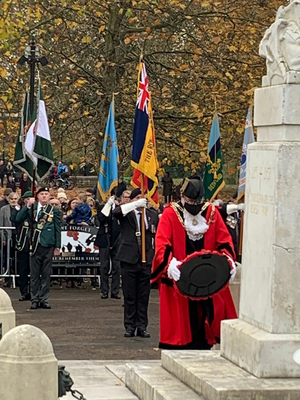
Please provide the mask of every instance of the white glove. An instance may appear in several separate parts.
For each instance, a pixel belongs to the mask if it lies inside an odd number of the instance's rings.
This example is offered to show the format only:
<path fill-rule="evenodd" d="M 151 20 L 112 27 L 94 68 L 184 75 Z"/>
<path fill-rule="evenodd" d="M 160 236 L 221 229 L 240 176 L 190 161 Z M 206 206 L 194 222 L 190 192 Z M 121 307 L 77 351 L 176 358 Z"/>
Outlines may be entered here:
<path fill-rule="evenodd" d="M 170 279 L 174 279 L 172 280 L 177 281 L 180 279 L 181 273 L 179 269 L 178 270 L 178 266 L 182 264 L 182 262 L 179 262 L 174 256 L 171 261 L 167 270 L 167 274 L 169 278 Z"/>
<path fill-rule="evenodd" d="M 18 211 L 20 210 L 20 206 L 18 205 L 14 207 L 16 208 L 15 209 Z"/>
<path fill-rule="evenodd" d="M 234 260 L 229 256 L 227 254 L 223 253 L 224 257 L 225 255 L 228 261 L 231 266 L 231 270 L 230 273 L 231 277 L 230 278 L 229 283 L 232 283 L 234 281 L 236 274 L 237 270 L 236 272 L 236 264 Z"/>
<path fill-rule="evenodd" d="M 122 214 L 125 216 L 126 215 L 130 212 L 138 208 L 143 207 L 141 208 L 146 208 L 147 203 L 147 199 L 143 198 L 140 199 L 130 203 L 121 205 Z"/>
<path fill-rule="evenodd" d="M 240 203 L 239 205 L 238 203 L 238 210 L 243 211 L 245 210 L 245 204 L 244 203 Z"/>
<path fill-rule="evenodd" d="M 108 217 L 111 211 L 111 208 L 114 203 L 115 196 L 111 196 L 108 200 L 104 207 L 102 208 L 101 213 L 107 217 Z"/>
<path fill-rule="evenodd" d="M 111 205 L 107 202 L 101 210 L 101 212 L 104 216 L 108 217 L 111 211 Z"/>
<path fill-rule="evenodd" d="M 147 206 L 147 200 L 146 198 L 142 198 L 138 200 L 137 200 L 134 202 L 132 202 L 136 204 L 136 208 L 141 208 L 139 207 L 146 208 Z"/>
<path fill-rule="evenodd" d="M 229 215 L 240 210 L 244 211 L 245 206 L 244 203 L 239 203 L 241 204 L 228 204 L 226 207 L 226 213 Z"/>
<path fill-rule="evenodd" d="M 115 198 L 116 197 L 112 196 L 108 199 L 107 204 L 109 204 L 111 207 L 114 203 Z"/>

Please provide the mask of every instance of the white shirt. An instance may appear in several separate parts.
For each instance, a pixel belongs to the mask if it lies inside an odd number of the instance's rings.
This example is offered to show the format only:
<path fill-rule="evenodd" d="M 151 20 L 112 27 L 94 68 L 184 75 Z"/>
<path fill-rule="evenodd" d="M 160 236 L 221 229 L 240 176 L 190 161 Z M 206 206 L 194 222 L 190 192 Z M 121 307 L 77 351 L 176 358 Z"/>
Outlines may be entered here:
<path fill-rule="evenodd" d="M 38 202 L 37 211 L 35 220 L 38 221 L 38 219 L 39 213 L 42 207 L 44 207 L 45 210 L 47 205 L 44 205 L 44 206 L 40 204 L 42 203 Z"/>
<path fill-rule="evenodd" d="M 140 219 L 142 216 L 142 212 L 140 211 L 134 210 L 136 216 L 139 229 L 140 233 L 141 231 L 140 223 Z M 146 210 L 145 211 L 145 218 L 144 216 L 145 223 L 145 227 L 147 231 L 148 228 L 148 223 L 147 219 Z M 139 217 L 139 214 L 141 214 L 141 217 Z"/>

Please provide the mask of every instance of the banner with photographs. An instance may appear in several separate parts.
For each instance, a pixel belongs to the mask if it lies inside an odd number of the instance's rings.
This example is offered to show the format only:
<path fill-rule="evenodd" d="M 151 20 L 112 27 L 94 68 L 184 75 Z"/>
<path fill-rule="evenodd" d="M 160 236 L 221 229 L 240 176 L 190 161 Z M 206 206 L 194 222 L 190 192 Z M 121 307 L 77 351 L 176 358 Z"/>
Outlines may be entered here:
<path fill-rule="evenodd" d="M 77 265 L 89 263 L 94 264 L 92 263 L 99 264 L 99 250 L 94 248 L 94 244 L 97 234 L 99 228 L 91 226 L 75 225 L 68 225 L 62 227 L 61 236 L 61 252 L 59 256 L 52 257 L 54 264 L 60 263 L 73 264 Z"/>

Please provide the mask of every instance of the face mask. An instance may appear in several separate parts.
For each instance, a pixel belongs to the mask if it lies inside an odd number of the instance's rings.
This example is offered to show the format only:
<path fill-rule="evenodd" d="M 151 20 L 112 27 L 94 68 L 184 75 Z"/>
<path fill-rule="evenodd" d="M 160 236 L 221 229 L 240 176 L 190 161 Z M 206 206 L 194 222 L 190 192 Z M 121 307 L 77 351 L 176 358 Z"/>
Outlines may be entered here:
<path fill-rule="evenodd" d="M 201 205 L 198 204 L 192 205 L 186 203 L 185 202 L 184 207 L 187 211 L 189 213 L 194 216 L 198 214 L 201 210 Z"/>

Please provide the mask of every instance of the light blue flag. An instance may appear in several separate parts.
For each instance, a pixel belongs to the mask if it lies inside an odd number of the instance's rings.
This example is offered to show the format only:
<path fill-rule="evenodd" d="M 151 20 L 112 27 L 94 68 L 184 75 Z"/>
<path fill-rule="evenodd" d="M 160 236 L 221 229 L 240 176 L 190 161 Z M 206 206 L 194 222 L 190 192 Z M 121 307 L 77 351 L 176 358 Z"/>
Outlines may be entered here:
<path fill-rule="evenodd" d="M 113 99 L 110 106 L 109 113 L 106 128 L 100 165 L 100 169 L 98 183 L 98 189 L 102 198 L 104 201 L 106 197 L 111 195 L 111 190 L 118 185 L 118 168 L 119 156 L 117 144 L 117 140 L 114 117 L 114 101 Z"/>
<path fill-rule="evenodd" d="M 238 194 L 238 198 L 236 199 L 240 200 L 245 194 L 246 176 L 247 156 L 247 152 L 248 144 L 249 144 L 255 141 L 254 134 L 253 135 L 252 116 L 252 107 L 250 106 L 248 110 L 245 127 L 244 136 L 243 146 L 241 159 L 240 170 L 239 183 Z"/>

